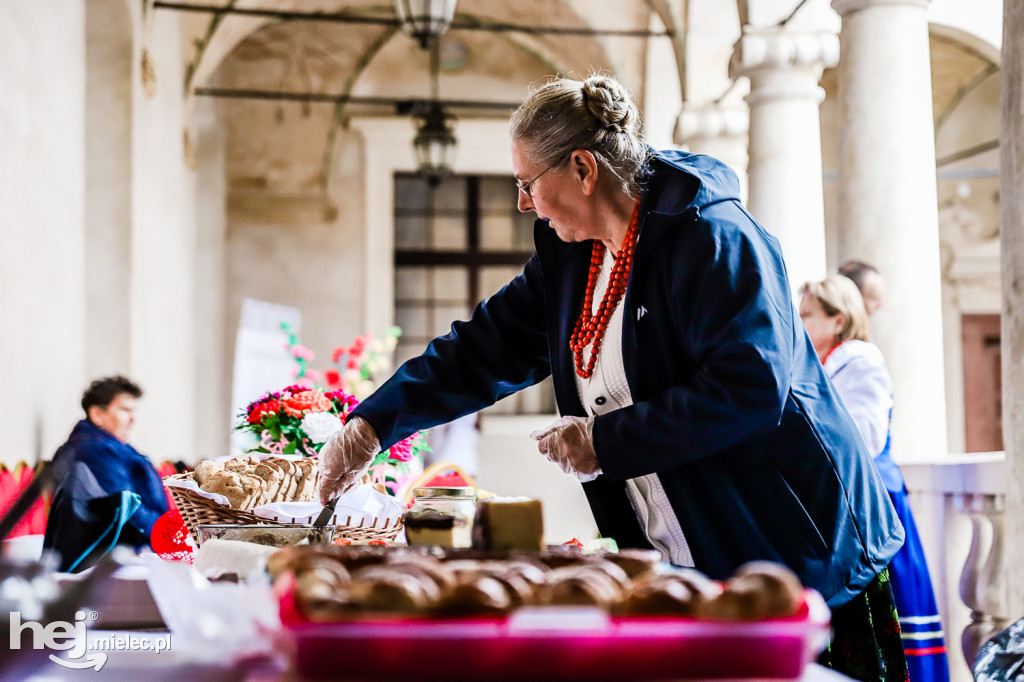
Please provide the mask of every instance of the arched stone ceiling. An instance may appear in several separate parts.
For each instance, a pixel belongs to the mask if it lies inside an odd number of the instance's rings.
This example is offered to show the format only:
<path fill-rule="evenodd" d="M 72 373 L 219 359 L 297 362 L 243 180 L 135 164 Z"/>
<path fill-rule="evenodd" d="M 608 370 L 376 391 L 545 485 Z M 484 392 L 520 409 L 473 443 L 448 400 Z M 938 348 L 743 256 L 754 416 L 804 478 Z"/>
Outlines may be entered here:
<path fill-rule="evenodd" d="M 219 87 L 337 94 L 345 92 L 362 97 L 424 98 L 430 95 L 429 57 L 412 39 L 389 28 L 320 23 L 300 27 L 291 22 L 268 25 L 247 38 L 223 61 L 211 84 Z M 226 99 L 219 102 L 227 128 L 228 184 L 234 189 L 257 189 L 286 193 L 307 193 L 322 188 L 338 121 L 335 107 L 329 104 Z M 465 67 L 441 71 L 439 93 L 442 98 L 507 102 L 518 102 L 526 93 L 526 84 L 551 74 L 550 64 L 508 40 L 481 32 L 463 32 L 445 38 L 443 48 L 456 45 L 465 56 Z M 344 114 L 393 115 L 395 108 L 351 106 L 344 108 Z M 508 115 L 508 111 L 466 112 L 461 115 Z M 586 64 L 572 67 L 586 70 Z"/>
<path fill-rule="evenodd" d="M 491 0 L 460 0 L 455 21 L 468 23 L 479 22 L 584 28 L 647 29 L 650 9 L 642 0 L 543 0 L 522 0 L 518 2 L 495 2 Z M 586 72 L 593 68 L 605 68 L 617 71 L 632 87 L 641 85 L 643 41 L 634 38 L 590 37 L 502 33 L 495 34 L 546 61 L 553 71 L 564 72 L 574 70 Z M 186 89 L 208 85 L 223 62 L 243 41 L 269 24 L 277 23 L 275 19 L 228 14 L 220 15 L 180 12 L 186 59 Z M 394 18 L 393 3 L 368 0 L 208 0 L 202 4 L 225 7 L 305 12 L 346 13 L 358 16 Z M 362 24 L 332 24 L 360 31 L 378 27 Z M 284 23 L 307 27 L 329 22 L 288 21 Z M 453 35 L 487 32 L 452 30 Z M 615 52 L 619 59 L 611 59 L 610 52 Z"/>
<path fill-rule="evenodd" d="M 358 97 L 424 98 L 430 95 L 429 56 L 411 38 L 390 26 L 308 21 L 270 21 L 227 15 L 214 27 L 207 19 L 206 36 L 197 47 L 191 84 L 224 88 L 352 95 Z M 644 40 L 635 38 L 511 33 L 476 30 L 451 30 L 442 43 L 464 57 L 464 64 L 442 70 L 438 94 L 445 99 L 517 102 L 525 95 L 527 84 L 554 73 L 585 73 L 597 69 L 617 70 L 628 83 L 642 79 Z M 221 100 L 220 105 L 228 131 L 228 182 L 233 189 L 256 189 L 287 193 L 303 193 L 324 188 L 329 173 L 335 134 L 347 116 L 363 114 L 384 115 L 395 113 L 392 108 L 250 100 Z M 470 24 L 476 22 L 587 28 L 578 11 L 579 1 L 526 0 L 516 3 L 460 0 L 455 22 Z M 650 10 L 643 2 L 635 1 L 631 12 L 622 12 L 622 3 L 602 1 L 582 6 L 597 10 L 590 14 L 597 27 L 645 29 Z M 337 2 L 301 7 L 301 11 L 350 11 L 364 15 L 393 17 L 392 5 L 367 2 Z M 258 3 L 237 5 L 290 10 L 299 2 Z M 488 112 L 459 112 L 462 116 L 507 115 L 508 111 Z M 192 18 L 187 27 L 194 36 L 204 28 Z M 607 53 L 610 46 L 616 48 L 620 64 L 613 64 Z"/>

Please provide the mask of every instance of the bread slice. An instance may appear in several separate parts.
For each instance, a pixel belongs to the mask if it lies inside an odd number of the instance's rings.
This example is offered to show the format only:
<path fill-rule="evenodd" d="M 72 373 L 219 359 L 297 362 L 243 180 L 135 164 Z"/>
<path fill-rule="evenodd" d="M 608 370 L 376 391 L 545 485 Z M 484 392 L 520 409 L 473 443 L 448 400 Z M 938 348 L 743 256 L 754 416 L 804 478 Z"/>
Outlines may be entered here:
<path fill-rule="evenodd" d="M 271 462 L 279 466 L 283 470 L 284 478 L 280 487 L 279 492 L 274 501 L 294 501 L 294 495 L 297 489 L 297 482 L 296 478 L 297 470 L 292 461 L 281 458 L 269 458 L 266 462 Z"/>
<path fill-rule="evenodd" d="M 268 460 L 259 464 L 255 467 L 254 474 L 263 479 L 267 483 L 261 504 L 275 501 L 277 495 L 284 480 L 284 473 L 281 467 L 274 463 Z"/>
<path fill-rule="evenodd" d="M 266 489 L 266 482 L 260 477 L 254 474 L 239 474 L 244 491 L 249 495 L 239 508 L 243 510 L 250 510 L 262 504 L 263 496 Z"/>
<path fill-rule="evenodd" d="M 309 459 L 303 459 L 293 463 L 299 471 L 296 495 L 295 497 L 296 501 L 304 502 L 312 500 L 315 491 L 317 463 Z"/>

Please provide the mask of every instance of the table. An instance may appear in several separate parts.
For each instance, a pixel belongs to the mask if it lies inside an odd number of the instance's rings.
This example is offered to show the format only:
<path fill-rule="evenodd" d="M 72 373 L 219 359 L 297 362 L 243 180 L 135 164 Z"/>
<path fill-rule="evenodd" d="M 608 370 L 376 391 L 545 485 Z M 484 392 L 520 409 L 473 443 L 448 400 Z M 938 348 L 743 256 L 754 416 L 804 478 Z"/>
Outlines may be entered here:
<path fill-rule="evenodd" d="M 224 652 L 191 650 L 175 646 L 173 633 L 123 630 L 88 630 L 87 635 L 89 650 L 82 658 L 102 653 L 108 657 L 98 674 L 93 672 L 84 678 L 82 670 L 64 668 L 48 660 L 48 651 L 28 652 L 14 669 L 5 671 L 4 678 L 32 682 L 80 682 L 84 679 L 94 680 L 176 682 L 187 680 L 191 682 L 303 682 L 287 666 L 283 660 L 262 659 L 234 663 L 226 658 Z M 812 663 L 798 682 L 849 682 L 849 678 Z M 169 641 L 170 647 L 157 653 L 156 649 Z M 131 651 L 130 646 L 139 647 Z"/>

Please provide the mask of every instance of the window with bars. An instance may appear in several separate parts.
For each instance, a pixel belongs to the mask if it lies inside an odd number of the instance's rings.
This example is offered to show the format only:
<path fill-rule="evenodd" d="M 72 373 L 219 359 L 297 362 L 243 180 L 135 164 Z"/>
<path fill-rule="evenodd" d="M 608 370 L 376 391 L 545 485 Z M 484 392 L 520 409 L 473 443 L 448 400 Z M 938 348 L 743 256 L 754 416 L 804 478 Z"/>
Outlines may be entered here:
<path fill-rule="evenodd" d="M 517 189 L 512 176 L 468 175 L 449 176 L 438 187 L 431 187 L 423 177 L 411 174 L 395 174 L 395 322 L 404 330 L 396 351 L 396 362 L 400 363 L 422 352 L 429 340 L 448 332 L 453 321 L 467 319 L 480 301 L 496 292 L 520 272 L 533 252 L 533 214 L 521 214 L 516 207 Z M 549 380 L 501 401 L 487 411 L 502 414 L 554 413 L 555 407 L 553 389 Z"/>

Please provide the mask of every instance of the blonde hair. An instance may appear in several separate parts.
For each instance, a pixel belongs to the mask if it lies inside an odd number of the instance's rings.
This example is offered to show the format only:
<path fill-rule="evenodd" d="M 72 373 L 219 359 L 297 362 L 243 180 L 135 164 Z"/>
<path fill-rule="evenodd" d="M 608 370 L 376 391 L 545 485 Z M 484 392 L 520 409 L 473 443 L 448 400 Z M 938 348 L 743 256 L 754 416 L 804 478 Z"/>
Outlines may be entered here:
<path fill-rule="evenodd" d="M 819 282 L 807 282 L 802 288 L 802 293 L 812 295 L 818 300 L 827 316 L 832 317 L 839 314 L 844 315 L 846 321 L 838 334 L 839 343 L 852 339 L 864 341 L 870 341 L 868 317 L 860 291 L 852 280 L 842 275 L 834 274 Z"/>
<path fill-rule="evenodd" d="M 533 89 L 510 119 L 511 142 L 519 144 L 528 157 L 541 164 L 555 165 L 563 161 L 576 149 L 587 150 L 618 179 L 624 192 L 637 199 L 641 192 L 641 184 L 649 154 L 649 148 L 643 140 L 640 113 L 627 89 L 612 76 L 593 74 L 582 81 L 566 78 L 554 78 Z"/>

